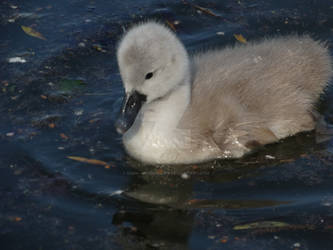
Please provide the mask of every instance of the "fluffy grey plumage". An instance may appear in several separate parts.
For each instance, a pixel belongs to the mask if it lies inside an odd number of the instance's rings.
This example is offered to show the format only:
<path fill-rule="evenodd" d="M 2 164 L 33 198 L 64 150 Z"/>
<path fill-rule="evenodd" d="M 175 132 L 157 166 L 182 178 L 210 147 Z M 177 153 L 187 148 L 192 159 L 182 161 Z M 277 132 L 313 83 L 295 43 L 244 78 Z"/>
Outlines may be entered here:
<path fill-rule="evenodd" d="M 133 27 L 122 39 L 117 52 L 119 67 L 127 95 L 136 91 L 146 98 L 132 126 L 123 136 L 124 146 L 130 155 L 142 161 L 152 163 L 187 163 L 207 161 L 216 158 L 236 158 L 252 151 L 256 146 L 274 142 L 302 131 L 312 130 L 315 125 L 313 106 L 332 76 L 332 61 L 327 49 L 322 43 L 315 41 L 308 36 L 290 36 L 264 40 L 219 50 L 212 50 L 189 58 L 182 44 L 170 30 L 162 25 L 153 22 L 149 22 Z M 152 73 L 148 80 L 147 73 Z"/>

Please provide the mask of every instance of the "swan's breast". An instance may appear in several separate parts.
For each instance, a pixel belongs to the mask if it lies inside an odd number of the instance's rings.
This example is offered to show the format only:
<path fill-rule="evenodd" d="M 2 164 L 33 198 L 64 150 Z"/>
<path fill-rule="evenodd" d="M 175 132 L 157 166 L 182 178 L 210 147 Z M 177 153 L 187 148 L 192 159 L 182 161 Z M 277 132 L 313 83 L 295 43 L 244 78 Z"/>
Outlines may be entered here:
<path fill-rule="evenodd" d="M 137 132 L 129 130 L 123 137 L 123 142 L 127 152 L 133 157 L 142 161 L 150 163 L 170 163 L 168 164 L 183 162 L 181 163 L 199 162 L 204 161 L 210 158 L 212 159 L 217 157 L 220 152 L 220 150 L 209 143 L 204 141 L 195 140 L 192 136 L 190 131 L 179 129 L 175 129 L 171 132 L 166 133 L 157 127 L 144 125 L 144 128 Z"/>

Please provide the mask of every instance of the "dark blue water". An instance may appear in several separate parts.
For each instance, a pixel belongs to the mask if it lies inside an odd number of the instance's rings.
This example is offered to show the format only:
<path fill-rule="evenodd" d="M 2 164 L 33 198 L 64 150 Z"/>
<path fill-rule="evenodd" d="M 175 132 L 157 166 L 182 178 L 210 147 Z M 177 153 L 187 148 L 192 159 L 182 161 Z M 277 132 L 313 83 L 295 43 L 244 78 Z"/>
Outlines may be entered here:
<path fill-rule="evenodd" d="M 124 152 L 120 138 L 113 125 L 119 110 L 123 93 L 115 56 L 117 42 L 127 27 L 139 21 L 152 19 L 172 23 L 178 35 L 191 53 L 211 48 L 236 44 L 234 34 L 241 34 L 248 40 L 293 33 L 306 33 L 317 39 L 325 40 L 333 52 L 333 2 L 328 0 L 286 1 L 233 1 L 178 1 L 174 0 L 138 1 L 105 1 L 61 0 L 8 1 L 0 3 L 0 227 L 0 249 L 260 249 L 332 249 L 333 231 L 333 140 L 324 128 L 333 123 L 333 89 L 329 88 L 317 106 L 326 121 L 316 132 L 301 134 L 278 143 L 264 147 L 259 152 L 239 160 L 227 161 L 216 161 L 201 165 L 181 166 L 146 166 L 129 158 Z M 84 163 L 68 159 L 69 155 L 104 161 L 108 166 Z M 47 40 L 35 38 L 23 32 L 21 25 L 31 27 L 43 35 Z M 25 59 L 26 63 L 9 63 L 8 59 L 15 57 Z M 238 225 L 245 225 L 245 230 L 239 230 Z M 274 221 L 267 226 L 267 221 Z"/>

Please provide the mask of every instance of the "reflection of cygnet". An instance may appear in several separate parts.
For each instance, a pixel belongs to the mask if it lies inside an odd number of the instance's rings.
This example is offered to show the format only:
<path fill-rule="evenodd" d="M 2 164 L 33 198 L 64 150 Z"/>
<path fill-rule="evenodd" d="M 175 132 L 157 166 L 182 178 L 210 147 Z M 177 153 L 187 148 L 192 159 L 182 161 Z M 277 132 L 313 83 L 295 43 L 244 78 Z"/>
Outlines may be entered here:
<path fill-rule="evenodd" d="M 123 142 L 127 152 L 133 157 L 143 162 L 169 164 L 201 162 L 218 158 L 238 158 L 249 152 L 257 146 L 275 142 L 282 138 L 304 131 L 312 130 L 315 124 L 313 106 L 332 75 L 332 62 L 328 51 L 322 43 L 313 40 L 308 36 L 289 36 L 264 40 L 221 50 L 212 50 L 189 57 L 183 45 L 171 31 L 163 25 L 153 22 L 148 22 L 135 26 L 129 30 L 121 41 L 117 52 L 117 56 L 121 75 L 126 93 L 126 99 L 119 119 L 116 124 L 117 130 L 123 134 Z"/>

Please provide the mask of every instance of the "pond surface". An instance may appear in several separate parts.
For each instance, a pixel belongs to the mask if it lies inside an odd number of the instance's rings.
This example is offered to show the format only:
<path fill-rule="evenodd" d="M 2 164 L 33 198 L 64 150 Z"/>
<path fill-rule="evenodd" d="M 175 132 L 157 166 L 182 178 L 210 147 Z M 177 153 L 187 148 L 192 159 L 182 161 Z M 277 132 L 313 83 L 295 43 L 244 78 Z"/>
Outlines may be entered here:
<path fill-rule="evenodd" d="M 331 249 L 333 234 L 333 145 L 329 125 L 333 123 L 333 89 L 329 88 L 318 107 L 325 120 L 316 132 L 304 133 L 263 148 L 258 152 L 240 160 L 216 161 L 200 165 L 180 166 L 147 166 L 133 160 L 126 155 L 113 125 L 119 110 L 123 93 L 115 56 L 116 43 L 128 26 L 143 20 L 156 19 L 172 27 L 191 53 L 215 47 L 222 47 L 239 43 L 233 35 L 240 34 L 249 41 L 265 37 L 295 33 L 305 33 L 328 42 L 329 49 L 333 52 L 333 2 L 329 0 L 281 1 L 265 0 L 187 1 L 175 0 L 109 1 L 57 0 L 11 1 L 5 0 L 0 3 L 0 196 L 0 249 L 243 249 Z M 21 62 L 9 63 L 10 58 Z M 22 26 L 31 28 L 23 31 Z"/>

